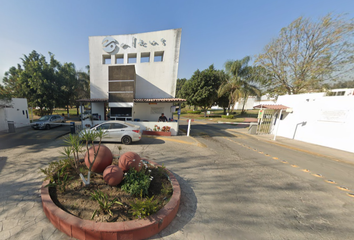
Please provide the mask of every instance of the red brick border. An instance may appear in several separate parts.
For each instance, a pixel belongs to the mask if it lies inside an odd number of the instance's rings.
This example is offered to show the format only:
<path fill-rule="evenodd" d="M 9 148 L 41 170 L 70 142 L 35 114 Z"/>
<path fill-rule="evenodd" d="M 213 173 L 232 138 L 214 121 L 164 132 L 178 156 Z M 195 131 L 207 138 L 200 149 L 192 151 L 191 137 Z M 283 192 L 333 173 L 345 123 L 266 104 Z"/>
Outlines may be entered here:
<path fill-rule="evenodd" d="M 173 194 L 169 202 L 164 207 L 154 214 L 145 219 L 111 223 L 103 222 L 97 222 L 89 220 L 83 220 L 64 211 L 54 204 L 49 194 L 49 190 L 46 186 L 49 182 L 49 180 L 43 182 L 41 189 L 41 194 L 43 209 L 47 217 L 55 227 L 69 236 L 75 238 L 84 240 L 95 239 L 115 239 L 119 240 L 138 239 L 144 239 L 155 235 L 169 225 L 176 215 L 180 204 L 181 191 L 179 183 L 173 174 L 166 169 L 167 174 L 172 182 Z M 152 165 L 159 166 L 155 162 L 148 160 Z"/>

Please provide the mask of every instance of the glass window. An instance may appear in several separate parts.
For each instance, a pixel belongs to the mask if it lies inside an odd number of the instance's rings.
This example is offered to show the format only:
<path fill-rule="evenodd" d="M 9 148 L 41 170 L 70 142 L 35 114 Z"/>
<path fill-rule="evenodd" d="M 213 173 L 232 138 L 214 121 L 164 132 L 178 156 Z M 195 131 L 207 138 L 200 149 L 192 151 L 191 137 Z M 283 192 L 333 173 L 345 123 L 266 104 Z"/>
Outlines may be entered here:
<path fill-rule="evenodd" d="M 141 60 L 140 58 L 141 61 L 139 62 L 143 63 L 150 62 L 150 53 L 148 52 L 146 53 L 141 53 Z"/>
<path fill-rule="evenodd" d="M 116 62 L 114 63 L 119 64 L 124 64 L 124 54 L 117 54 L 116 57 Z"/>
<path fill-rule="evenodd" d="M 116 123 L 112 123 L 112 124 L 111 128 L 114 129 L 118 129 L 125 128 L 128 127 L 122 124 Z"/>
<path fill-rule="evenodd" d="M 128 63 L 136 63 L 137 55 L 136 53 L 130 53 L 132 54 L 128 54 Z"/>
<path fill-rule="evenodd" d="M 164 53 L 165 52 L 161 51 L 159 52 L 155 52 L 154 55 L 154 62 L 162 62 L 163 61 Z"/>
<path fill-rule="evenodd" d="M 102 129 L 103 130 L 110 129 L 110 125 L 112 124 L 107 123 L 105 124 L 103 124 L 97 127 L 97 130 L 101 130 Z"/>
<path fill-rule="evenodd" d="M 103 55 L 103 60 L 102 58 L 103 62 L 101 63 L 106 64 L 111 64 L 111 56 L 109 55 Z"/>

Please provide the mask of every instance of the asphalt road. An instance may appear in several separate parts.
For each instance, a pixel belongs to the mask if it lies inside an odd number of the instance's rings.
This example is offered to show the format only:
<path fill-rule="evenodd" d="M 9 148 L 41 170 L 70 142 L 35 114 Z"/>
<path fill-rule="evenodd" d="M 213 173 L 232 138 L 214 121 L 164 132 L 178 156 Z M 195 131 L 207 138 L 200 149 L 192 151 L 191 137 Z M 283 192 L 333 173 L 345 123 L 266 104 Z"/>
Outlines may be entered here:
<path fill-rule="evenodd" d="M 30 127 L 17 128 L 14 133 L 10 133 L 4 132 L 0 133 L 0 150 L 30 146 L 34 148 L 39 147 L 43 144 L 49 142 L 58 138 L 70 132 L 70 125 L 64 125 L 62 126 L 55 127 L 48 130 L 35 130 Z"/>
<path fill-rule="evenodd" d="M 150 239 L 176 240 L 185 239 L 297 239 L 354 239 L 354 198 L 349 196 L 345 188 L 339 189 L 340 185 L 349 189 L 354 189 L 351 179 L 353 165 L 339 162 L 313 154 L 294 150 L 265 142 L 243 134 L 233 125 L 202 124 L 194 123 L 192 127 L 191 138 L 185 136 L 171 137 L 144 138 L 139 142 L 123 147 L 122 152 L 133 151 L 144 157 L 164 165 L 174 173 L 181 186 L 182 194 L 180 207 L 177 216 L 168 227 Z M 62 139 L 47 139 L 49 132 L 43 131 L 30 131 L 26 139 L 20 139 L 16 136 L 0 137 L 0 145 L 5 146 L 0 151 L 0 239 L 70 239 L 54 228 L 43 213 L 38 190 L 44 177 L 37 172 L 51 161 L 59 159 L 63 144 Z M 113 153 L 118 154 L 118 144 L 106 143 Z M 181 129 L 186 129 L 186 125 L 182 125 Z"/>
<path fill-rule="evenodd" d="M 338 162 L 315 154 L 298 151 L 261 141 L 233 130 L 237 126 L 212 124 L 192 124 L 191 135 L 203 144 L 212 153 L 206 161 L 205 171 L 208 171 L 209 175 L 201 174 L 193 180 L 208 185 L 208 190 L 201 195 L 211 200 L 205 210 L 211 217 L 203 219 L 205 223 L 212 223 L 223 222 L 218 230 L 205 224 L 198 230 L 210 240 L 213 235 L 213 231 L 219 232 L 222 239 L 354 239 L 354 198 L 348 195 L 350 189 L 354 189 L 353 179 L 354 165 Z M 219 214 L 212 215 L 211 211 L 215 211 Z M 180 128 L 186 129 L 187 125 Z"/>

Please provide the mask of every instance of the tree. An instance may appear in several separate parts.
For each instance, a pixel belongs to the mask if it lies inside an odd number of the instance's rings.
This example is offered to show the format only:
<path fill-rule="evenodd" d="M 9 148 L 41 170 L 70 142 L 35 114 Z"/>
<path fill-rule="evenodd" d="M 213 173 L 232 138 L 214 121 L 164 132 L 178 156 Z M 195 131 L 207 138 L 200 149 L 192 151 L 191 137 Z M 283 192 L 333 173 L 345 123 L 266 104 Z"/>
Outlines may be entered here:
<path fill-rule="evenodd" d="M 212 106 L 212 104 L 218 99 L 217 90 L 221 83 L 219 72 L 218 70 L 215 70 L 212 64 L 208 69 L 206 69 L 201 72 L 199 70 L 195 71 L 193 75 L 190 80 L 186 81 L 181 90 L 181 96 L 186 98 L 188 104 L 197 106 L 201 107 L 204 112 L 204 116 L 206 117 L 206 110 Z"/>
<path fill-rule="evenodd" d="M 87 72 L 83 71 L 79 71 L 77 72 L 77 76 L 76 95 L 75 93 L 76 99 L 74 100 L 85 99 L 89 99 L 90 97 L 90 67 L 88 64 L 86 67 Z M 79 110 L 78 110 L 80 105 L 79 102 L 74 101 L 77 109 L 77 115 L 79 115 Z"/>
<path fill-rule="evenodd" d="M 183 79 L 177 79 L 176 90 L 176 97 L 179 98 L 181 97 L 181 90 L 183 86 L 186 82 L 188 80 L 185 78 L 181 78 Z"/>
<path fill-rule="evenodd" d="M 22 71 L 21 65 L 18 64 L 17 67 L 12 67 L 8 70 L 10 71 L 5 72 L 5 77 L 4 75 L 3 82 L 4 86 L 0 86 L 0 92 L 1 98 L 6 99 L 11 99 L 12 97 L 16 98 L 20 98 L 23 97 L 23 94 L 21 86 L 19 82 L 20 75 Z"/>
<path fill-rule="evenodd" d="M 58 96 L 58 103 L 60 107 L 66 107 L 67 111 L 68 114 L 69 112 L 69 106 L 76 105 L 75 99 L 76 101 L 77 91 L 79 86 L 78 81 L 77 74 L 74 63 L 63 63 L 65 64 L 59 66 L 58 76 L 57 77 L 60 90 L 59 92 L 60 96 Z"/>
<path fill-rule="evenodd" d="M 279 37 L 273 40 L 264 48 L 264 52 L 259 55 L 256 60 L 257 64 L 264 67 L 272 77 L 264 83 L 268 88 L 270 92 L 274 92 L 280 94 L 295 94 L 316 89 L 323 81 L 330 80 L 334 80 L 353 70 L 354 64 L 353 49 L 353 36 L 354 24 L 353 20 L 346 21 L 342 15 L 336 16 L 328 14 L 317 22 L 313 22 L 308 18 L 300 17 L 291 23 L 289 26 L 282 29 Z"/>
<path fill-rule="evenodd" d="M 244 101 L 242 112 L 244 112 L 244 107 L 249 95 L 259 95 L 260 91 L 256 85 L 250 84 L 253 82 L 258 82 L 260 78 L 256 69 L 258 69 L 248 65 L 251 57 L 247 56 L 242 59 L 234 61 L 227 61 L 225 64 L 226 75 L 226 79 L 220 87 L 218 91 L 218 96 L 220 97 L 224 95 L 225 93 L 229 93 L 228 111 L 230 111 L 230 106 L 233 112 L 235 103 L 242 97 Z"/>
<path fill-rule="evenodd" d="M 67 63 L 61 64 L 57 61 L 52 53 L 48 53 L 51 61 L 47 62 L 44 56 L 34 51 L 29 54 L 22 57 L 22 67 L 19 63 L 17 67 L 11 67 L 8 72 L 6 72 L 3 80 L 4 86 L 0 86 L 0 98 L 9 98 L 14 97 L 27 98 L 29 105 L 35 106 L 40 108 L 40 115 L 44 115 L 44 110 L 46 109 L 51 113 L 54 107 L 67 107 L 74 104 L 75 98 L 80 91 L 77 90 L 79 86 L 75 67 L 73 63 Z"/>

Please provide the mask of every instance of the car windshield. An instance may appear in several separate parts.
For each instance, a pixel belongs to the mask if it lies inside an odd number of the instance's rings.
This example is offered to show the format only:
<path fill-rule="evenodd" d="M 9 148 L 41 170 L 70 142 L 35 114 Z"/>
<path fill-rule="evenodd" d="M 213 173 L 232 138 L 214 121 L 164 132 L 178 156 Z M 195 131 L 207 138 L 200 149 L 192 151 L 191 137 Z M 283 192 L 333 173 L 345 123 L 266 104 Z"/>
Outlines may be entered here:
<path fill-rule="evenodd" d="M 41 116 L 43 117 L 39 118 L 39 121 L 44 121 L 49 119 L 49 116 Z"/>

